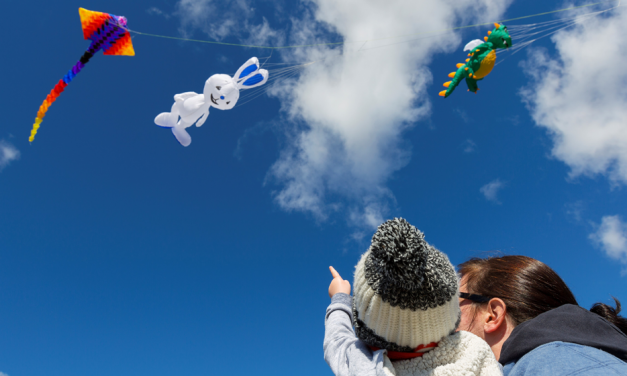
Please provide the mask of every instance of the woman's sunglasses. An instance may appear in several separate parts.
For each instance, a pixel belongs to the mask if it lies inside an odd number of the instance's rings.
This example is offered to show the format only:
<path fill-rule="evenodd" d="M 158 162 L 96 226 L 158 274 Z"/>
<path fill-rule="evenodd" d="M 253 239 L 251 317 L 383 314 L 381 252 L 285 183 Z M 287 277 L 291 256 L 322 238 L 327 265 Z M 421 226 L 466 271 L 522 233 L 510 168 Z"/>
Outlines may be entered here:
<path fill-rule="evenodd" d="M 483 296 L 482 295 L 472 294 L 462 292 L 459 294 L 460 298 L 470 300 L 477 303 L 485 303 L 489 302 L 492 298 Z"/>

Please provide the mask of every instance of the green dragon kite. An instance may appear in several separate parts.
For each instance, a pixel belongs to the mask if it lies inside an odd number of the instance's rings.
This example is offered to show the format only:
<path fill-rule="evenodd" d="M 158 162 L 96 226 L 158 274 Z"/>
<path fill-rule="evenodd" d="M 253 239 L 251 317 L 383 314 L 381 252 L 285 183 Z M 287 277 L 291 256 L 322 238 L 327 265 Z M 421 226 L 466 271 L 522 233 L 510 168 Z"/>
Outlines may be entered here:
<path fill-rule="evenodd" d="M 479 89 L 477 85 L 477 81 L 481 80 L 487 76 L 492 70 L 495 64 L 497 48 L 509 48 L 512 44 L 511 38 L 507 31 L 507 26 L 494 23 L 495 29 L 492 31 L 488 31 L 488 36 L 484 38 L 485 42 L 478 40 L 474 40 L 470 42 L 465 46 L 464 51 L 470 51 L 469 56 L 465 64 L 459 63 L 457 66 L 458 70 L 449 74 L 452 80 L 443 84 L 447 89 L 440 92 L 439 95 L 446 98 L 451 94 L 463 79 L 465 78 L 469 91 L 476 93 Z"/>

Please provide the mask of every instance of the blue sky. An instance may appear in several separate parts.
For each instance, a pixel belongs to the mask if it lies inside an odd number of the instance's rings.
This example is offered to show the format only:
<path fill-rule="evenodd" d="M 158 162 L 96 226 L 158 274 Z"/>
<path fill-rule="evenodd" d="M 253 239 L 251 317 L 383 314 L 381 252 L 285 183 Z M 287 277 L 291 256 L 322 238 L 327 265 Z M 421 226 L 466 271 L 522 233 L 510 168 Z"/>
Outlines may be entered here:
<path fill-rule="evenodd" d="M 32 146 L 27 136 L 42 99 L 88 47 L 80 31 L 78 7 L 127 16 L 130 28 L 147 33 L 248 44 L 277 45 L 370 40 L 540 13 L 570 5 L 531 1 L 387 2 L 383 10 L 376 1 L 193 1 L 107 1 L 14 2 L 3 5 L 8 33 L 4 42 L 2 106 L 4 115 L 0 131 L 0 371 L 7 375 L 196 375 L 205 374 L 310 375 L 331 374 L 321 355 L 330 264 L 348 280 L 376 225 L 385 219 L 402 216 L 426 233 L 426 240 L 448 254 L 454 264 L 495 251 L 536 257 L 554 268 L 567 282 L 584 308 L 615 295 L 627 305 L 627 196 L 626 75 L 615 62 L 627 60 L 624 7 L 537 42 L 499 64 L 474 96 L 461 87 L 447 100 L 436 96 L 457 62 L 464 60 L 463 44 L 486 34 L 485 26 L 408 42 L 404 39 L 349 43 L 345 46 L 274 51 L 268 64 L 315 62 L 290 79 L 279 81 L 264 95 L 230 111 L 213 110 L 202 128 L 189 128 L 193 142 L 187 149 L 152 121 L 158 113 L 170 110 L 174 93 L 201 91 L 205 80 L 214 73 L 232 73 L 251 56 L 267 57 L 268 50 L 175 41 L 139 35 L 133 39 L 136 57 L 95 56 L 50 109 Z M 512 22 L 519 25 L 552 20 L 556 15 Z"/>

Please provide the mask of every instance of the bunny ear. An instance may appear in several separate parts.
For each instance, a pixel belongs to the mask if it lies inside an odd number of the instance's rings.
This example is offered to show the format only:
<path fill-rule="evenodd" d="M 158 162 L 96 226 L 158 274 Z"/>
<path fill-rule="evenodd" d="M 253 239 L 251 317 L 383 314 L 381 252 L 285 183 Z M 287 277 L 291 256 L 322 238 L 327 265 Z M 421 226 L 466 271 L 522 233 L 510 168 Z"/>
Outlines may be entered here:
<path fill-rule="evenodd" d="M 239 89 L 248 89 L 260 86 L 266 83 L 268 79 L 269 75 L 268 70 L 262 69 L 255 74 L 248 77 L 242 82 L 238 83 Z"/>
<path fill-rule="evenodd" d="M 241 66 L 233 77 L 235 81 L 238 81 L 249 75 L 253 73 L 259 69 L 259 60 L 255 57 L 251 57 L 246 63 Z"/>

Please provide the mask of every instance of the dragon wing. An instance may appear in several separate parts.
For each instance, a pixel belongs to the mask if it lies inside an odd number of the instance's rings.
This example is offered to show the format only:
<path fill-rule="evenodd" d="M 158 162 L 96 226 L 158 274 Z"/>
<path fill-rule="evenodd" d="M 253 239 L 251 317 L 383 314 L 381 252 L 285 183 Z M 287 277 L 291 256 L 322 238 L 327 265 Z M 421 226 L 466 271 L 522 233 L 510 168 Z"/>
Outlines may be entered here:
<path fill-rule="evenodd" d="M 471 51 L 475 49 L 479 45 L 484 43 L 484 41 L 477 39 L 474 40 L 466 44 L 465 48 L 464 46 L 464 51 Z"/>

